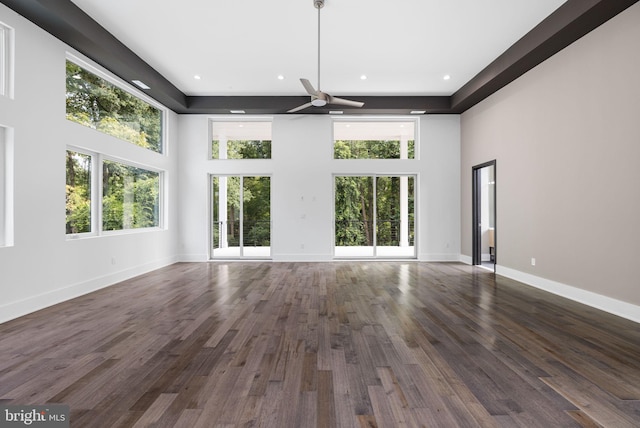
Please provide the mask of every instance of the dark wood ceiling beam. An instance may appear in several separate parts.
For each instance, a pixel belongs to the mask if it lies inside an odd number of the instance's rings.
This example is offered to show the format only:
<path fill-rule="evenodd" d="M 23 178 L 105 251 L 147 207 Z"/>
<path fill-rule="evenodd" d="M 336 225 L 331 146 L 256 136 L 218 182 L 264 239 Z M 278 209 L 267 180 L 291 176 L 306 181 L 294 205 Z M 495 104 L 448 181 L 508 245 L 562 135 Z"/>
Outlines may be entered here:
<path fill-rule="evenodd" d="M 535 27 L 455 93 L 451 97 L 452 113 L 462 113 L 521 76 L 572 43 L 637 2 L 639 0 L 569 0 Z"/>
<path fill-rule="evenodd" d="M 69 0 L 0 0 L 4 4 L 40 27 L 127 82 L 137 79 L 147 84 L 152 89 L 143 91 L 165 106 L 177 112 L 186 112 L 186 96 L 165 78 L 115 37 Z"/>
<path fill-rule="evenodd" d="M 328 113 L 335 110 L 342 111 L 346 114 L 409 114 L 414 110 L 424 110 L 428 114 L 446 113 L 450 111 L 450 97 L 446 96 L 369 96 L 347 95 L 343 97 L 363 102 L 365 107 L 359 108 L 336 105 L 328 105 L 324 107 L 310 107 L 298 113 L 307 114 Z M 310 98 L 306 96 L 194 96 L 188 98 L 188 112 L 196 114 L 229 114 L 231 110 L 242 110 L 249 114 L 284 114 L 289 110 L 309 102 Z"/>
<path fill-rule="evenodd" d="M 451 96 L 375 96 L 341 95 L 346 98 L 355 99 L 366 102 L 362 109 L 334 106 L 307 109 L 301 112 L 306 114 L 327 113 L 331 110 L 343 110 L 345 114 L 406 114 L 413 110 L 425 110 L 428 114 L 451 113 L 462 113 L 508 84 L 567 46 L 637 2 L 639 0 L 569 0 L 528 33 L 455 93 Z M 159 73 L 69 0 L 0 0 L 4 4 L 127 82 L 138 78 L 152 88 L 144 92 L 176 113 L 228 114 L 231 109 L 240 109 L 249 114 L 279 114 L 308 101 L 308 97 L 287 96 L 277 97 L 243 96 L 187 96 Z"/>

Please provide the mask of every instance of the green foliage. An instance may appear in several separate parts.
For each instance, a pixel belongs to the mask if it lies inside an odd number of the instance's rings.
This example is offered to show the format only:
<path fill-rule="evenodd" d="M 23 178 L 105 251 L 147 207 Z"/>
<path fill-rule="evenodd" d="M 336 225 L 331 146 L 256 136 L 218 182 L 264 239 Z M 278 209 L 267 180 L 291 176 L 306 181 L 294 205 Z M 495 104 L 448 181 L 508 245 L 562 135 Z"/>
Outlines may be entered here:
<path fill-rule="evenodd" d="M 156 108 L 90 72 L 67 60 L 66 67 L 66 115 L 67 119 L 95 129 L 145 148 L 158 152 L 162 152 L 162 112 Z"/>
<path fill-rule="evenodd" d="M 338 140 L 334 142 L 334 159 L 400 159 L 400 141 L 396 140 Z M 408 159 L 414 159 L 415 155 L 415 145 L 413 139 L 408 142 Z"/>
<path fill-rule="evenodd" d="M 90 156 L 70 151 L 67 151 L 66 162 L 66 234 L 86 233 L 91 231 L 91 158 Z"/>
<path fill-rule="evenodd" d="M 244 193 L 244 200 L 243 205 L 244 213 L 243 217 L 244 221 L 243 227 L 244 241 L 244 246 L 270 246 L 270 177 L 244 177 L 243 181 Z"/>
<path fill-rule="evenodd" d="M 372 246 L 374 242 L 373 236 L 375 223 L 376 244 L 380 246 L 398 246 L 400 241 L 400 186 L 401 178 L 397 176 L 382 176 L 376 177 L 375 188 L 375 207 L 376 217 L 374 223 L 374 183 L 372 177 L 366 176 L 337 176 L 335 180 L 335 242 L 337 246 Z M 408 177 L 409 244 L 413 246 L 414 236 L 414 177 Z"/>
<path fill-rule="evenodd" d="M 244 246 L 270 246 L 270 177 L 249 176 L 242 177 L 243 213 L 243 222 L 242 226 Z M 219 213 L 220 207 L 220 182 L 223 177 L 212 177 L 213 204 L 213 239 L 215 248 L 220 246 L 219 228 L 226 226 L 228 246 L 239 246 L 240 226 L 239 222 L 240 214 L 240 193 L 241 177 L 237 176 L 226 177 L 227 198 L 226 205 L 227 225 L 220 224 Z"/>
<path fill-rule="evenodd" d="M 335 242 L 337 246 L 373 246 L 372 220 L 373 216 L 373 182 L 371 177 L 340 176 L 335 178 Z"/>
<path fill-rule="evenodd" d="M 229 140 L 227 143 L 227 159 L 271 159 L 271 141 L 267 140 Z M 212 140 L 212 159 L 219 159 L 219 140 Z"/>
<path fill-rule="evenodd" d="M 153 227 L 159 226 L 159 173 L 106 160 L 103 164 L 103 230 L 117 230 Z"/>

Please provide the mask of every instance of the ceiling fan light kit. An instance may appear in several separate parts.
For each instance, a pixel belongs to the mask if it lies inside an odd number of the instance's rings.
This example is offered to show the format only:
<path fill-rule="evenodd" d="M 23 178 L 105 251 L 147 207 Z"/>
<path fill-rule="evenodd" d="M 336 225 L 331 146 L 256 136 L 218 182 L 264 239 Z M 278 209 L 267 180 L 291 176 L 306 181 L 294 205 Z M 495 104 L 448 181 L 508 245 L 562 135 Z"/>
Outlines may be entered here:
<path fill-rule="evenodd" d="M 318 59 L 317 63 L 318 69 L 318 80 L 317 91 L 313 86 L 308 79 L 302 78 L 300 80 L 306 91 L 311 97 L 311 101 L 298 107 L 289 110 L 288 113 L 293 113 L 311 107 L 323 107 L 328 104 L 349 106 L 354 107 L 362 107 L 364 103 L 332 96 L 320 90 L 320 27 L 320 9 L 324 7 L 325 0 L 314 0 L 314 6 L 318 11 Z"/>

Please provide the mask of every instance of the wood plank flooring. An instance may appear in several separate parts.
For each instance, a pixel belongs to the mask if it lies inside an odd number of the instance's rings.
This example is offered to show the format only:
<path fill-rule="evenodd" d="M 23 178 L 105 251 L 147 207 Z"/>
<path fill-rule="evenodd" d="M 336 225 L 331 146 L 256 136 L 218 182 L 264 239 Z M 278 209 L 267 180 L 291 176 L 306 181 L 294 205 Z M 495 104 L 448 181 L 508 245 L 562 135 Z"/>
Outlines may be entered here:
<path fill-rule="evenodd" d="M 526 286 L 478 268 L 456 263 L 382 262 L 296 263 L 229 263 L 179 263 L 10 322 L 0 325 L 0 404 L 33 404 L 60 403 L 70 405 L 72 427 L 570 427 L 640 427 L 640 325 Z"/>

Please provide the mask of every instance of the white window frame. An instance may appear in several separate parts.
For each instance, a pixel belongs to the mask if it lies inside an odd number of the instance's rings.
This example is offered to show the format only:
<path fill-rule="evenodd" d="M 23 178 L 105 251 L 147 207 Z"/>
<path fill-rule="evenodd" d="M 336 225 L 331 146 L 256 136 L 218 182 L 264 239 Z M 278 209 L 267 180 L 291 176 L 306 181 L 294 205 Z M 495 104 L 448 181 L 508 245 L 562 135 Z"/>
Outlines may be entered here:
<path fill-rule="evenodd" d="M 14 172 L 13 153 L 14 149 L 13 144 L 13 129 L 0 125 L 0 247 L 8 247 L 13 246 L 14 242 L 13 232 L 14 228 L 14 211 L 13 207 L 14 195 Z"/>
<path fill-rule="evenodd" d="M 208 178 L 209 210 L 209 244 L 209 260 L 232 260 L 236 259 L 251 260 L 271 260 L 273 256 L 273 205 L 272 201 L 273 195 L 273 178 L 272 174 L 248 173 L 235 173 L 223 174 L 209 173 Z M 244 179 L 248 177 L 264 177 L 269 178 L 270 192 L 271 197 L 269 210 L 270 228 L 269 232 L 271 245 L 269 247 L 269 255 L 265 256 L 247 256 L 244 252 L 244 229 L 240 226 L 239 245 L 239 255 L 225 256 L 219 255 L 215 255 L 214 240 L 214 224 L 213 219 L 215 215 L 213 208 L 214 203 L 213 196 L 213 178 L 221 178 L 238 177 L 240 180 L 240 202 L 239 221 L 242 226 L 244 215 L 244 200 L 243 196 L 244 188 Z"/>
<path fill-rule="evenodd" d="M 371 172 L 365 172 L 361 173 L 332 173 L 332 244 L 333 260 L 375 259 L 414 260 L 418 258 L 419 251 L 418 244 L 419 228 L 418 224 L 419 212 L 419 203 L 418 199 L 419 195 L 419 182 L 420 174 L 415 172 L 391 173 Z M 413 255 L 389 256 L 380 256 L 378 253 L 378 248 L 376 228 L 373 226 L 373 236 L 372 255 L 358 255 L 354 256 L 340 255 L 336 255 L 336 236 L 335 232 L 336 224 L 336 217 L 335 213 L 336 207 L 336 177 L 371 177 L 373 185 L 373 196 L 374 200 L 373 219 L 375 226 L 377 221 L 377 186 L 376 179 L 379 177 L 409 177 L 414 179 L 414 190 L 413 194 L 414 200 L 414 219 L 413 224 L 414 236 Z"/>
<path fill-rule="evenodd" d="M 256 117 L 249 116 L 249 117 L 240 117 L 235 116 L 231 117 L 225 116 L 219 116 L 221 117 L 210 118 L 208 126 L 208 135 L 207 158 L 208 160 L 219 161 L 271 161 L 273 158 L 273 140 L 272 136 L 273 132 L 273 118 L 264 116 Z M 228 159 L 225 152 L 224 157 L 213 158 L 212 145 L 214 135 L 213 130 L 214 123 L 229 123 L 246 122 L 244 123 L 262 122 L 269 123 L 271 127 L 270 133 L 271 149 L 271 157 L 267 159 L 257 158 L 259 159 Z"/>
<path fill-rule="evenodd" d="M 420 158 L 420 121 L 418 117 L 412 116 L 391 116 L 369 117 L 356 117 L 358 118 L 340 117 L 331 117 L 332 121 L 332 132 L 331 159 L 337 161 L 418 161 Z M 336 123 L 348 123 L 350 122 L 390 123 L 396 123 L 401 122 L 403 123 L 412 122 L 414 126 L 414 159 L 341 159 L 335 158 L 335 127 Z"/>
<path fill-rule="evenodd" d="M 14 29 L 0 21 L 0 96 L 4 96 L 13 99 L 14 65 Z"/>
<path fill-rule="evenodd" d="M 168 122 L 168 109 L 147 95 L 123 80 L 116 77 L 109 72 L 96 65 L 69 52 L 66 52 L 66 61 L 69 61 L 104 80 L 125 91 L 144 102 L 161 111 L 162 115 L 161 134 L 161 152 L 156 152 L 152 150 L 141 147 L 139 148 L 163 156 L 168 156 L 168 135 L 169 131 Z"/>
<path fill-rule="evenodd" d="M 91 177 L 91 232 L 70 234 L 66 234 L 67 240 L 72 240 L 90 237 L 137 233 L 148 231 L 166 230 L 166 198 L 165 194 L 167 173 L 162 169 L 113 156 L 111 156 L 77 147 L 68 145 L 65 150 L 71 151 L 90 156 L 92 160 L 91 165 L 92 170 Z M 103 165 L 105 160 L 119 163 L 123 165 L 147 170 L 159 174 L 158 219 L 158 226 L 116 230 L 103 231 Z"/>
<path fill-rule="evenodd" d="M 98 192 L 99 198 L 99 213 L 98 217 L 100 234 L 105 236 L 121 234 L 127 234 L 148 231 L 157 231 L 165 229 L 165 187 L 166 189 L 165 181 L 166 173 L 164 170 L 147 165 L 116 157 L 105 155 L 99 155 L 100 160 L 97 176 L 99 187 Z M 119 163 L 123 165 L 146 170 L 153 172 L 158 173 L 158 226 L 142 228 L 135 228 L 103 231 L 103 184 L 103 169 L 104 161 L 109 161 Z"/>
<path fill-rule="evenodd" d="M 98 198 L 100 190 L 101 179 L 96 178 L 96 172 L 101 164 L 99 158 L 100 154 L 80 148 L 71 146 L 67 146 L 66 151 L 70 151 L 89 156 L 91 157 L 91 217 L 90 221 L 91 225 L 91 231 L 89 232 L 66 234 L 67 239 L 76 239 L 86 237 L 98 236 L 100 232 L 100 225 L 97 221 L 100 214 L 98 207 Z M 66 181 L 66 165 L 65 167 L 65 183 Z"/>

